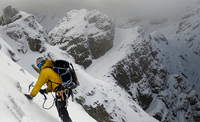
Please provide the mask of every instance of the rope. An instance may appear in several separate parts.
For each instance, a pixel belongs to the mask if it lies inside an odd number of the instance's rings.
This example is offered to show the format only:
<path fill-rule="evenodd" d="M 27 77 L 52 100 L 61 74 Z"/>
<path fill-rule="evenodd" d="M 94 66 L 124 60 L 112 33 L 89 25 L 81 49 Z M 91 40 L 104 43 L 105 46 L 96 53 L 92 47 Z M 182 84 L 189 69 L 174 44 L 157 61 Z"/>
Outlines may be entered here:
<path fill-rule="evenodd" d="M 53 103 L 49 108 L 46 108 L 45 105 L 47 98 L 45 94 L 43 94 L 44 97 L 43 108 L 47 110 L 51 109 L 54 105 L 55 103 L 56 97 L 53 96 L 52 91 L 52 90 L 51 91 L 51 93 L 53 97 L 54 98 Z M 51 89 L 52 89 L 52 82 L 51 83 Z"/>
<path fill-rule="evenodd" d="M 43 94 L 44 97 L 43 108 L 47 110 L 51 109 L 54 105 L 55 103 L 56 98 L 54 97 L 52 93 L 51 93 L 54 98 L 53 103 L 50 107 L 45 107 L 45 105 L 47 98 L 45 94 Z"/>

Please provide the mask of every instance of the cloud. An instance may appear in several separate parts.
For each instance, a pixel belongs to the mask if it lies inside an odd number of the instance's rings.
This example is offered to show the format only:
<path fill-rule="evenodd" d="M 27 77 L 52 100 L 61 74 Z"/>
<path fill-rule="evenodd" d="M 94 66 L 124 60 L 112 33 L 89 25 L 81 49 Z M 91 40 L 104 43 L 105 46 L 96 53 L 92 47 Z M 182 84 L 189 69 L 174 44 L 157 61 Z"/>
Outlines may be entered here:
<path fill-rule="evenodd" d="M 33 12 L 31 11 L 38 12 L 51 11 L 62 12 L 66 13 L 71 10 L 74 9 L 80 9 L 84 8 L 89 10 L 93 10 L 94 9 L 99 10 L 108 15 L 116 17 L 119 16 L 125 16 L 144 15 L 148 15 L 154 13 L 158 13 L 158 12 L 162 14 L 162 12 L 166 14 L 168 10 L 169 11 L 177 11 L 184 7 L 187 2 L 190 1 L 190 2 L 193 0 L 0 0 L 0 13 L 2 13 L 3 8 L 4 8 L 9 5 L 11 5 L 15 8 L 28 12 Z"/>

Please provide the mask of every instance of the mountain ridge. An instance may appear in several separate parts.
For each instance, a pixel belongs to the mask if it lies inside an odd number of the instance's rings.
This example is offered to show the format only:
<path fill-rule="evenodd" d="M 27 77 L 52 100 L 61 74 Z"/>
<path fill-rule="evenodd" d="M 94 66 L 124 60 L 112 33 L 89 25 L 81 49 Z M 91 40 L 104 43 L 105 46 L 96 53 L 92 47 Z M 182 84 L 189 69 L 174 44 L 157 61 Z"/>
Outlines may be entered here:
<path fill-rule="evenodd" d="M 156 120 L 141 109 L 141 107 L 136 104 L 124 90 L 111 81 L 110 83 L 100 80 L 94 78 L 86 73 L 82 67 L 74 63 L 74 60 L 68 53 L 48 44 L 48 37 L 46 41 L 45 38 L 45 31 L 39 30 L 44 28 L 35 21 L 34 17 L 30 16 L 23 11 L 22 17 L 12 22 L 7 25 L 0 26 L 0 32 L 1 36 L 0 41 L 5 43 L 9 43 L 11 49 L 9 50 L 14 50 L 19 59 L 15 62 L 24 68 L 20 71 L 16 71 L 23 74 L 23 70 L 26 70 L 36 77 L 39 76 L 38 75 L 31 66 L 31 65 L 35 64 L 35 59 L 40 56 L 43 56 L 50 59 L 62 59 L 67 60 L 73 63 L 80 81 L 80 86 L 76 89 L 75 94 L 75 102 L 73 103 L 69 100 L 71 106 L 69 106 L 69 112 L 73 120 L 78 122 L 83 120 L 88 121 L 102 121 L 106 120 L 111 121 L 132 121 L 134 117 L 138 121 L 143 121 L 147 122 L 154 121 L 156 122 Z M 20 95 L 21 102 L 27 104 L 26 98 L 20 93 L 11 85 L 12 91 L 8 92 L 11 96 L 15 95 L 14 99 L 8 99 L 3 96 L 4 99 L 2 101 L 3 103 L 7 102 L 9 104 L 15 101 L 18 107 L 15 109 L 11 106 L 7 113 L 2 113 L 3 117 L 8 115 L 12 117 L 11 121 L 39 121 L 40 118 L 42 122 L 43 121 L 50 121 L 45 117 L 39 116 L 38 119 L 32 119 L 36 112 L 38 117 L 38 110 L 43 109 L 41 108 L 42 100 L 42 96 L 38 95 L 34 98 L 34 103 L 38 102 L 39 107 L 36 107 L 33 111 L 27 112 L 23 106 L 19 102 L 18 98 L 19 93 Z M 41 49 L 35 51 L 31 49 L 27 42 L 28 42 L 27 38 L 23 38 L 23 44 L 27 45 L 26 46 L 24 53 L 17 49 L 18 40 L 22 39 L 20 35 L 19 38 L 13 38 L 15 34 L 14 32 L 12 36 L 6 33 L 11 30 L 17 30 L 22 34 L 22 37 L 29 36 L 33 39 L 42 37 L 42 43 L 41 47 L 46 50 L 39 50 Z M 52 121 L 60 121 L 56 112 L 55 108 L 50 111 L 48 115 L 53 117 Z M 23 80 L 19 78 L 20 83 L 24 89 L 32 80 L 36 81 L 35 77 L 27 82 L 28 75 L 27 78 Z M 77 113 L 73 110 L 75 109 L 82 113 L 79 118 L 76 117 Z M 3 43 L 1 43 L 2 48 L 0 48 L 0 53 L 4 52 L 4 47 Z M 8 80 L 10 84 L 14 83 L 15 84 L 17 83 L 14 78 L 13 80 Z M 16 64 L 12 61 L 13 73 L 15 70 Z M 30 106 L 33 107 L 32 102 L 28 102 Z M 6 49 L 5 52 L 10 58 L 10 54 L 8 54 Z M 4 60 L 9 65 L 10 61 Z M 15 118 L 15 115 L 18 116 L 19 113 L 20 117 Z M 2 118 L 6 121 L 11 119 Z M 13 110 L 17 114 L 12 114 Z M 35 24 L 31 27 L 33 21 Z M 29 31 L 28 35 L 24 34 Z M 6 107 L 7 103 L 2 106 Z M 38 36 L 42 34 L 44 34 L 44 36 Z M 0 72 L 4 72 L 2 68 Z M 7 78 L 7 75 L 2 78 Z M 90 114 L 86 114 L 85 110 L 86 111 Z M 34 27 L 40 27 L 38 28 L 34 29 Z M 45 115 L 45 111 L 44 113 L 40 115 Z M 47 96 L 51 99 L 50 95 Z M 36 41 L 34 44 L 38 44 Z M 2 65 L 6 65 L 3 62 Z M 95 114 L 97 113 L 103 113 L 101 114 Z M 15 92 L 15 94 L 11 94 Z M 30 20 L 32 21 L 25 21 Z M 4 87 L 7 88 L 8 86 Z M 29 17 L 27 18 L 23 17 Z M 15 77 L 15 75 L 12 76 Z M 33 114 L 30 113 L 33 112 Z"/>

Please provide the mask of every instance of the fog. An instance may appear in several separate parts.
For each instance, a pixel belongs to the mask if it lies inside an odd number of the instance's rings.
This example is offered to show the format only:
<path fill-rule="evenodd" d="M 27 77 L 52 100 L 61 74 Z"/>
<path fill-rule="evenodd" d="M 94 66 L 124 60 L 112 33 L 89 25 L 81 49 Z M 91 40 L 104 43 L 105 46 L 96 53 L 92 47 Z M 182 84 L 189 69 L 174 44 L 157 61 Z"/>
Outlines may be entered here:
<path fill-rule="evenodd" d="M 173 12 L 180 11 L 184 10 L 188 4 L 196 0 L 0 0 L 0 13 L 1 15 L 3 10 L 7 5 L 12 5 L 13 7 L 23 11 L 30 12 L 47 12 L 45 11 L 56 12 L 66 13 L 69 11 L 73 9 L 80 9 L 84 8 L 90 10 L 96 9 L 110 16 L 116 17 L 120 17 L 143 16 L 150 16 L 158 14 L 168 14 Z"/>

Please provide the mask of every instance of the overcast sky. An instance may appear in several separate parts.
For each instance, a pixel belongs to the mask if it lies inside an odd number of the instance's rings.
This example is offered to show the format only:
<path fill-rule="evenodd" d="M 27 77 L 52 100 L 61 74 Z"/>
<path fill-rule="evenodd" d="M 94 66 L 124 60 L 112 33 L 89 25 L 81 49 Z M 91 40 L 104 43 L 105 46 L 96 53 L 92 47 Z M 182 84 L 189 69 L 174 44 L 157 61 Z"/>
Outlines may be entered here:
<path fill-rule="evenodd" d="M 168 12 L 177 11 L 183 8 L 184 8 L 185 4 L 194 0 L 0 0 L 0 14 L 6 6 L 11 5 L 19 10 L 22 10 L 28 12 L 32 11 L 36 12 L 45 11 L 58 11 L 67 13 L 69 11 L 73 9 L 80 9 L 84 8 L 89 10 L 93 10 L 94 9 L 99 10 L 104 13 L 108 15 L 117 16 L 122 15 L 127 16 L 131 16 L 135 14 L 143 14 L 156 13 L 158 12 L 163 14 Z"/>

